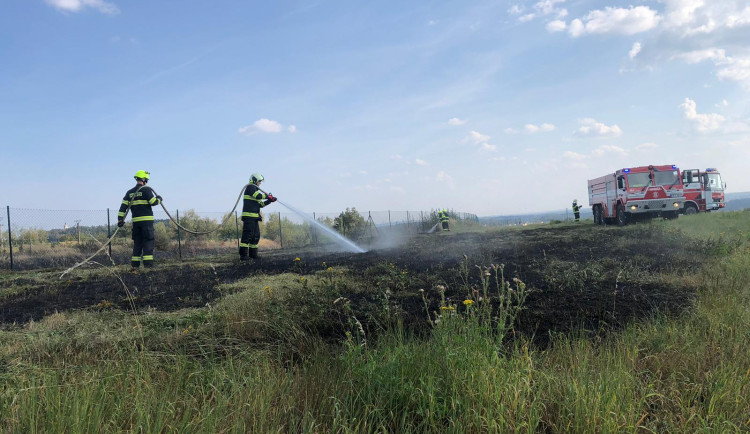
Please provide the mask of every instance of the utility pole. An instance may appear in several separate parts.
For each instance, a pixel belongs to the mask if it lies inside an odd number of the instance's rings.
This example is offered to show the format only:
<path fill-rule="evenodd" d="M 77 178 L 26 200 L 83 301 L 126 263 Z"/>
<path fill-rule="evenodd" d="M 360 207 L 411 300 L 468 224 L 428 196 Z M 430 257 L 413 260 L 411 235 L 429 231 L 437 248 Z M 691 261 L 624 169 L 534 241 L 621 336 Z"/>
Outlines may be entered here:
<path fill-rule="evenodd" d="M 81 244 L 80 223 L 80 218 L 79 220 L 75 220 L 76 224 L 77 240 L 79 246 Z"/>

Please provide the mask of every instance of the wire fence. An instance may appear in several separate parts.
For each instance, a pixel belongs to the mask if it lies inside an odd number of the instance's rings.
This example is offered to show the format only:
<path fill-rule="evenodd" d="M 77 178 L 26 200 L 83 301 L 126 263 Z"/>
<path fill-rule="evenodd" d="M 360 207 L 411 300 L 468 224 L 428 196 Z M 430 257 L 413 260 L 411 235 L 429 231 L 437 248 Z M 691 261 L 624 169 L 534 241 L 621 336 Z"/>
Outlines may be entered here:
<path fill-rule="evenodd" d="M 5 206 L 4 219 L 0 217 L 0 268 L 15 270 L 62 267 L 68 267 L 83 260 L 101 248 L 117 229 L 117 210 L 57 210 L 14 208 Z M 430 231 L 438 222 L 437 210 L 423 211 L 359 211 L 353 208 L 339 213 L 312 213 L 301 215 L 289 212 L 265 212 L 261 228 L 260 250 L 312 248 L 330 250 L 342 250 L 338 237 L 342 236 L 362 247 L 371 247 L 396 236 Z M 161 208 L 154 208 L 155 260 L 207 257 L 214 255 L 237 254 L 242 228 L 240 213 L 202 212 L 191 210 L 168 211 L 181 226 L 197 232 L 211 231 L 211 234 L 195 235 L 179 229 Z M 129 221 L 116 235 L 102 253 L 94 258 L 94 262 L 124 264 L 129 262 L 132 254 L 131 225 Z M 453 222 L 477 223 L 477 215 L 449 210 L 449 216 Z"/>

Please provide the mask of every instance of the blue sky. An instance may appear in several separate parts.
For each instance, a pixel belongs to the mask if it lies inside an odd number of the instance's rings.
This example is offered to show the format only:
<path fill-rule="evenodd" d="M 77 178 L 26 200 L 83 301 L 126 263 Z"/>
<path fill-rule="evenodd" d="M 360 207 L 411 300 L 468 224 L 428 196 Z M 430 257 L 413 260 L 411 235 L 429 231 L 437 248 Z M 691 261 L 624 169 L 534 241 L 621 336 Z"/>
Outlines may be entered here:
<path fill-rule="evenodd" d="M 362 210 L 413 210 L 443 207 L 485 215 L 525 213 L 566 208 L 574 197 L 586 203 L 586 180 L 625 167 L 652 164 L 677 164 L 684 168 L 719 167 L 731 191 L 750 191 L 750 102 L 750 1 L 683 0 L 593 1 L 586 0 L 425 2 L 280 1 L 0 0 L 0 140 L 3 188 L 0 205 L 25 208 L 74 209 L 116 208 L 138 169 L 151 171 L 153 185 L 170 208 L 228 212 L 251 172 L 265 175 L 264 187 L 291 204 L 310 212 L 336 212 L 353 205 Z"/>

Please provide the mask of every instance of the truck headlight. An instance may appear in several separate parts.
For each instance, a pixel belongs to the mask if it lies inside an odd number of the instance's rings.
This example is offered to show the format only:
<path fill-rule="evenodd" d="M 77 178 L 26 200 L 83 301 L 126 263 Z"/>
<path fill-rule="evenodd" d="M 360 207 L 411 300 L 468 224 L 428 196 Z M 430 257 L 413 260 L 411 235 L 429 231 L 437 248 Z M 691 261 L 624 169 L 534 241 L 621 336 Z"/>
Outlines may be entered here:
<path fill-rule="evenodd" d="M 679 208 L 679 206 L 680 206 L 678 202 L 674 202 L 673 205 L 674 208 Z"/>
<path fill-rule="evenodd" d="M 631 205 L 630 209 L 633 211 L 635 211 L 637 208 L 637 206 L 635 205 Z"/>

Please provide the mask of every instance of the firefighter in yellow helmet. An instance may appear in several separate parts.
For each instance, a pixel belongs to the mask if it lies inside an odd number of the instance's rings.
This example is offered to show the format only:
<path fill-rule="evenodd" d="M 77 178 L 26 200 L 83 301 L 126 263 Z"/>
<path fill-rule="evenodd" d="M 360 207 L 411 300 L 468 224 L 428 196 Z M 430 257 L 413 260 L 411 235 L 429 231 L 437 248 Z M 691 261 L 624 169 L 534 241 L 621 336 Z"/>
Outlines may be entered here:
<path fill-rule="evenodd" d="M 149 180 L 150 172 L 140 170 L 135 173 L 136 186 L 127 191 L 121 203 L 118 214 L 118 227 L 122 227 L 125 223 L 125 218 L 129 207 L 131 213 L 133 249 L 131 265 L 134 270 L 143 262 L 144 267 L 152 267 L 154 263 L 154 248 L 155 244 L 154 229 L 154 219 L 152 207 L 161 204 L 162 199 L 160 195 L 155 195 L 152 189 L 146 185 Z"/>
<path fill-rule="evenodd" d="M 439 217 L 443 231 L 450 231 L 449 222 L 449 218 L 447 209 L 443 209 L 442 211 L 439 211 Z"/>
<path fill-rule="evenodd" d="M 574 218 L 575 222 L 580 222 L 580 208 L 581 208 L 577 201 L 577 199 L 574 199 L 572 205 L 573 212 L 574 214 Z"/>
<path fill-rule="evenodd" d="M 272 194 L 266 194 L 259 190 L 259 187 L 264 178 L 260 173 L 254 173 L 250 179 L 249 184 L 245 190 L 243 198 L 243 208 L 242 212 L 243 230 L 239 250 L 240 260 L 247 260 L 258 257 L 258 243 L 260 239 L 260 233 L 259 222 L 262 221 L 261 208 L 277 200 Z"/>

